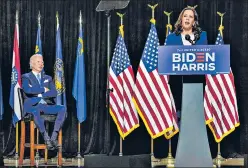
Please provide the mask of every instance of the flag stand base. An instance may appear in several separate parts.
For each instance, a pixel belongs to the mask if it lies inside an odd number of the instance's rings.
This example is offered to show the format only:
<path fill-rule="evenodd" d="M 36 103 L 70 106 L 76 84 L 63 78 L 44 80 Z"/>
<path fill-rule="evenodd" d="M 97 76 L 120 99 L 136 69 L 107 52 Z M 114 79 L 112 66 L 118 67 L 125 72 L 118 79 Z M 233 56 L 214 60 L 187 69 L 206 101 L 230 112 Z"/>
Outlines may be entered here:
<path fill-rule="evenodd" d="M 171 153 L 169 153 L 167 157 L 168 158 L 165 158 L 166 167 L 169 168 L 174 168 L 174 163 L 175 159 L 173 158 Z"/>
<path fill-rule="evenodd" d="M 223 162 L 224 162 L 228 159 L 223 158 L 219 152 L 217 156 L 214 160 L 213 159 L 214 164 L 218 167 L 220 168 Z"/>

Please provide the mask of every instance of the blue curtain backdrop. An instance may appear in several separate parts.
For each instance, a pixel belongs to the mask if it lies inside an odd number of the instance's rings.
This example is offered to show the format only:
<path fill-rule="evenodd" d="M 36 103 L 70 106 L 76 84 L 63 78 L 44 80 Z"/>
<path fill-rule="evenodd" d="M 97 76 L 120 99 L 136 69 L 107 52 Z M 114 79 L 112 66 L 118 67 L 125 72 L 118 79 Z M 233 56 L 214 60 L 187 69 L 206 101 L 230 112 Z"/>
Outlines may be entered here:
<path fill-rule="evenodd" d="M 13 40 L 15 17 L 15 12 L 18 7 L 19 11 L 20 43 L 21 70 L 23 74 L 29 71 L 29 58 L 34 52 L 36 40 L 37 26 L 37 17 L 39 9 L 41 14 L 41 36 L 43 53 L 45 64 L 45 72 L 53 77 L 53 71 L 55 59 L 56 17 L 56 11 L 58 11 L 60 22 L 63 57 L 64 61 L 68 116 L 63 128 L 63 148 L 64 156 L 75 156 L 77 151 L 77 122 L 75 105 L 75 101 L 72 95 L 72 89 L 78 39 L 78 26 L 79 11 L 82 9 L 84 37 L 84 48 L 86 79 L 87 103 L 87 119 L 81 124 L 81 148 L 82 154 L 89 153 L 119 154 L 119 136 L 115 126 L 106 109 L 105 95 L 106 91 L 107 69 L 107 24 L 107 20 L 105 14 L 96 12 L 95 9 L 100 0 L 1 0 L 0 5 L 0 54 L 2 77 L 4 107 L 5 107 L 4 119 L 0 130 L 4 130 L 4 156 L 13 155 L 15 144 L 15 131 L 11 124 L 12 111 L 8 103 L 10 89 Z M 199 5 L 196 9 L 200 18 L 200 25 L 208 34 L 208 40 L 210 44 L 214 44 L 217 35 L 220 19 L 216 12 L 226 12 L 223 23 L 225 27 L 224 31 L 224 39 L 225 43 L 231 44 L 231 64 L 235 77 L 235 82 L 237 90 L 239 113 L 241 122 L 241 126 L 224 140 L 221 146 L 223 155 L 227 156 L 236 152 L 241 153 L 248 153 L 248 104 L 246 99 L 248 98 L 248 49 L 247 45 L 248 35 L 248 4 L 247 0 L 186 0 L 131 0 L 127 9 L 118 12 L 125 12 L 124 21 L 125 40 L 132 65 L 136 73 L 150 26 L 151 10 L 146 4 L 159 4 L 155 11 L 156 27 L 159 35 L 160 45 L 164 44 L 166 30 L 167 18 L 163 11 L 173 11 L 171 17 L 171 21 L 174 25 L 181 10 L 188 5 Z M 126 139 L 123 143 L 123 152 L 125 155 L 130 154 L 135 154 L 150 153 L 150 138 L 142 122 L 141 126 L 130 135 Z M 168 149 L 168 142 L 163 136 L 154 141 L 155 153 L 155 157 L 166 157 Z M 118 33 L 118 27 L 120 23 L 119 17 L 113 11 L 111 19 L 111 52 L 113 50 Z M 180 110 L 181 88 L 181 79 L 177 77 L 173 77 L 173 81 L 171 84 L 176 102 L 177 110 Z M 209 132 L 209 139 L 212 153 L 214 158 L 216 156 L 217 146 L 210 131 Z M 173 156 L 175 153 L 178 135 L 172 138 L 173 150 Z M 0 143 L 3 144 L 3 139 Z"/>

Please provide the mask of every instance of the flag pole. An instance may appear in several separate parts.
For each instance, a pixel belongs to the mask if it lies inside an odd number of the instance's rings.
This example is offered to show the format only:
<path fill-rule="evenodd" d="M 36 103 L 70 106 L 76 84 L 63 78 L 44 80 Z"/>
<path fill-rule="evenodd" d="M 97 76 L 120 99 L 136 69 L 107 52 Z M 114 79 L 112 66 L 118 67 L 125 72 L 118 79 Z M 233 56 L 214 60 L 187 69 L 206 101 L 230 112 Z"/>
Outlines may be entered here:
<path fill-rule="evenodd" d="M 121 25 L 119 27 L 120 32 L 124 40 L 124 34 L 123 25 L 124 27 L 123 22 L 123 16 L 126 14 L 122 14 L 117 12 L 117 14 L 120 18 L 121 22 Z M 121 135 L 120 137 L 120 149 L 119 156 L 123 156 L 123 141 Z"/>
<path fill-rule="evenodd" d="M 59 14 L 57 10 L 56 12 L 56 31 L 58 31 L 59 25 Z M 57 162 L 59 162 L 59 161 L 58 157 L 59 159 L 59 150 L 62 150 L 62 148 L 61 146 L 58 150 L 56 157 L 57 163 L 57 164 L 61 164 Z M 55 85 L 57 90 L 56 81 L 57 79 L 56 78 L 57 74 L 56 76 L 56 72 L 55 71 L 54 77 Z M 60 144 L 61 139 L 58 139 L 58 143 Z M 56 98 L 58 102 L 58 97 L 56 97 Z M 57 53 L 56 55 L 56 60 L 57 58 Z M 56 49 L 57 51 L 57 46 Z M 60 132 L 59 133 L 60 135 Z"/>
<path fill-rule="evenodd" d="M 18 135 L 19 125 L 17 121 L 16 124 L 16 131 L 15 129 L 16 133 L 16 151 L 14 159 L 15 157 L 15 164 L 16 168 L 18 165 L 19 153 L 18 155 L 19 151 L 19 144 L 18 146 L 19 142 L 18 140 L 19 134 Z M 16 20 L 15 21 L 17 25 L 19 21 L 19 19 L 18 10 L 16 10 Z"/>
<path fill-rule="evenodd" d="M 155 19 L 154 15 L 155 9 L 158 5 L 158 4 L 153 5 L 153 6 L 149 4 L 148 5 L 152 10 L 152 19 L 150 21 L 155 24 L 156 20 L 155 22 Z M 151 156 L 153 159 L 154 155 L 154 145 L 153 138 L 151 138 Z"/>
<path fill-rule="evenodd" d="M 214 160 L 215 165 L 218 165 L 216 166 L 221 167 L 222 162 L 225 161 L 225 157 L 224 159 L 221 155 L 220 146 L 220 142 L 218 142 L 218 145 L 217 156 Z M 221 34 L 222 38 L 223 38 L 223 28 L 224 30 L 223 21 L 223 17 L 225 13 L 223 13 L 217 12 L 217 13 L 221 18 L 221 22 L 219 28 L 219 30 Z"/>
<path fill-rule="evenodd" d="M 78 165 L 80 163 L 80 159 L 82 158 L 80 153 L 81 145 L 81 125 L 79 121 L 78 122 L 78 152 L 77 156 L 78 160 Z M 80 9 L 79 22 L 79 31 L 82 27 L 82 16 L 81 11 Z"/>
<path fill-rule="evenodd" d="M 36 129 L 36 143 L 39 144 L 39 130 L 37 126 Z M 41 14 L 40 16 L 40 11 L 39 11 L 37 19 L 38 26 L 38 30 L 41 25 L 40 22 Z M 36 150 L 36 154 L 35 159 L 38 160 L 39 158 L 38 147 Z"/>
<path fill-rule="evenodd" d="M 169 167 L 174 167 L 174 159 L 172 155 L 171 139 L 171 137 L 168 141 L 168 146 L 169 144 L 168 151 L 168 155 L 166 159 L 165 157 L 165 161 L 166 167 L 171 168 Z M 168 36 L 169 32 L 169 27 L 170 29 L 171 30 L 172 30 L 172 26 L 170 22 L 170 16 L 172 12 L 169 13 L 169 12 L 164 11 L 164 13 L 167 17 L 168 18 L 168 22 L 166 26 L 166 37 Z"/>

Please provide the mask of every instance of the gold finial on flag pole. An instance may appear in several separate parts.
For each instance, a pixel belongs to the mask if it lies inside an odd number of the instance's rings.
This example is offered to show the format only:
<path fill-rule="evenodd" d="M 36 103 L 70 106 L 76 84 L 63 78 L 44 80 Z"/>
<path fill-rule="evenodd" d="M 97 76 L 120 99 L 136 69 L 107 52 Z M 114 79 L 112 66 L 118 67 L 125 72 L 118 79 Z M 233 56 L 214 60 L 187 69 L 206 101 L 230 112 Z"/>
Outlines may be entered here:
<path fill-rule="evenodd" d="M 170 16 L 172 12 L 169 13 L 169 12 L 164 11 L 164 14 L 167 15 L 168 20 L 168 24 L 166 26 L 166 36 L 167 36 L 169 32 L 168 33 L 168 29 L 169 27 L 171 31 L 172 29 L 172 25 L 170 23 Z"/>
<path fill-rule="evenodd" d="M 124 37 L 124 33 L 123 26 L 124 28 L 123 22 L 123 18 L 125 14 L 126 13 L 122 14 L 117 12 L 117 14 L 120 18 L 121 20 L 121 24 L 119 28 L 120 32 L 122 36 L 123 37 Z"/>
<path fill-rule="evenodd" d="M 126 13 L 122 14 L 118 12 L 117 11 L 117 15 L 121 18 L 121 25 L 123 25 L 123 17 L 125 14 Z"/>
<path fill-rule="evenodd" d="M 221 18 L 221 25 L 223 25 L 223 17 L 225 13 L 223 13 L 217 12 L 217 13 Z"/>
<path fill-rule="evenodd" d="M 191 8 L 195 10 L 198 5 L 192 6 L 187 5 L 189 6 L 186 7 Z"/>
<path fill-rule="evenodd" d="M 168 19 L 168 24 L 170 24 L 170 16 L 172 12 L 169 13 L 169 12 L 164 11 L 164 14 L 167 15 Z"/>
<path fill-rule="evenodd" d="M 148 5 L 152 10 L 152 19 L 150 20 L 154 25 L 156 21 L 155 20 L 155 15 L 154 17 L 155 8 L 159 5 L 157 4 L 153 5 L 153 6 L 149 4 Z"/>
<path fill-rule="evenodd" d="M 223 23 L 223 18 L 225 13 L 223 13 L 217 12 L 217 13 L 221 18 L 221 22 L 219 28 L 219 30 L 223 38 L 223 32 L 222 32 L 224 28 Z"/>

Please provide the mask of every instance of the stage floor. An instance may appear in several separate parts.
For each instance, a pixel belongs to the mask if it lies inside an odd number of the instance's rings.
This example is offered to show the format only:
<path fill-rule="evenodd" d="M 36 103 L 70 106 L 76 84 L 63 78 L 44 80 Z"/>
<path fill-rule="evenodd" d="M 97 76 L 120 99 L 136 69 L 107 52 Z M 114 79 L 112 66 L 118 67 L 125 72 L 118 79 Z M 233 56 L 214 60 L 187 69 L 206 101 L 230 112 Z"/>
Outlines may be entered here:
<path fill-rule="evenodd" d="M 244 158 L 229 158 L 222 161 L 221 162 L 221 166 L 230 167 L 230 166 L 234 167 L 243 167 L 244 165 Z M 83 167 L 84 165 L 84 159 L 83 157 L 80 161 L 76 158 L 63 158 L 63 166 L 61 167 Z M 44 164 L 44 159 L 42 158 L 40 159 L 38 165 L 37 163 L 37 167 L 57 167 L 57 159 L 56 157 L 54 158 L 48 159 L 48 165 Z M 152 162 L 152 167 L 163 168 L 167 167 L 166 166 L 166 159 L 158 159 L 153 157 L 151 158 Z M 15 167 L 15 162 L 14 158 L 5 158 L 4 161 L 5 166 L 10 167 Z M 30 161 L 29 159 L 25 159 L 22 167 L 29 167 Z"/>

